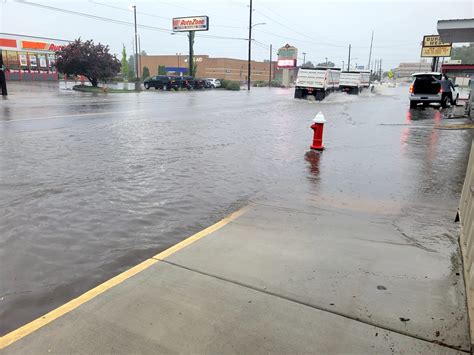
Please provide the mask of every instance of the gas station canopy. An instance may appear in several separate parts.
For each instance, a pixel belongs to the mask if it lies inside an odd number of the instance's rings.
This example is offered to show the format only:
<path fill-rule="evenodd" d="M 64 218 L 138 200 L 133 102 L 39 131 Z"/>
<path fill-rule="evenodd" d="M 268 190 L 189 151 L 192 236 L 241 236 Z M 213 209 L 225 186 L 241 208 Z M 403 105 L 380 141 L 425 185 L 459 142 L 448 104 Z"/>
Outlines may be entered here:
<path fill-rule="evenodd" d="M 454 19 L 452 20 L 439 20 L 437 24 L 437 29 L 442 41 L 449 43 L 457 43 L 474 42 L 474 19 Z"/>

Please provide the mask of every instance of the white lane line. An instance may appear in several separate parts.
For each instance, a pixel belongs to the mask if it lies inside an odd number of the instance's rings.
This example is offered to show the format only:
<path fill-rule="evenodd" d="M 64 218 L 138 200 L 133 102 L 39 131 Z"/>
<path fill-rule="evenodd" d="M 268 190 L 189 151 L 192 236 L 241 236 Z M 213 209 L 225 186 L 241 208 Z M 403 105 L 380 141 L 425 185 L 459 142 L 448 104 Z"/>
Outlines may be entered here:
<path fill-rule="evenodd" d="M 74 114 L 62 115 L 54 116 L 40 117 L 30 118 L 11 120 L 7 121 L 1 120 L 0 122 L 3 123 L 12 123 L 24 121 L 41 120 L 54 119 L 63 118 L 76 117 L 95 116 L 102 115 L 119 114 L 136 113 L 146 111 L 144 110 L 132 110 L 128 111 L 118 111 L 96 112 L 92 113 Z"/>

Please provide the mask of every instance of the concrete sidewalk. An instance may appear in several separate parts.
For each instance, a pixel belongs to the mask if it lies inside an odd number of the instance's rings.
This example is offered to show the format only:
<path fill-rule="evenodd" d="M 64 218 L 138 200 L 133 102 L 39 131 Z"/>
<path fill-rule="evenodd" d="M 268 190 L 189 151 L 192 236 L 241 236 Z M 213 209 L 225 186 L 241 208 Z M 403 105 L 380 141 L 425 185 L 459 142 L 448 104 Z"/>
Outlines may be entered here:
<path fill-rule="evenodd" d="M 431 230 L 417 231 L 409 215 L 335 208 L 315 203 L 311 206 L 284 206 L 274 202 L 270 204 L 252 204 L 242 216 L 211 229 L 210 234 L 180 249 L 176 248 L 163 257 L 150 260 L 146 268 L 101 294 L 5 348 L 5 354 L 80 353 L 354 353 L 360 354 L 401 353 L 449 354 L 469 351 L 470 347 L 463 283 L 457 243 L 440 225 Z"/>

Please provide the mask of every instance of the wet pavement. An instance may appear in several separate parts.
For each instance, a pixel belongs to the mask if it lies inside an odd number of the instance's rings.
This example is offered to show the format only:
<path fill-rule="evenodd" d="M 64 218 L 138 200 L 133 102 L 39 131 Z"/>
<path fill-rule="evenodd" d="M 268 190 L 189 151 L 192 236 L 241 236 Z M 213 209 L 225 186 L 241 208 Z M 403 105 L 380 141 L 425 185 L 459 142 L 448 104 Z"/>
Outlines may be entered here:
<path fill-rule="evenodd" d="M 385 223 L 414 246 L 449 261 L 452 274 L 458 272 L 457 226 L 453 222 L 466 167 L 473 130 L 440 130 L 450 112 L 432 109 L 408 111 L 407 87 L 378 89 L 375 95 L 350 96 L 335 93 L 320 103 L 292 99 L 293 90 L 260 88 L 247 92 L 212 91 L 181 93 L 144 92 L 139 94 L 88 94 L 59 90 L 54 86 L 11 86 L 9 98 L 0 102 L 0 335 L 10 331 L 209 225 L 249 202 L 258 205 L 273 204 L 296 208 L 314 206 L 314 202 L 356 217 L 360 213 L 386 215 L 386 219 L 369 223 Z M 325 140 L 326 150 L 321 154 L 307 151 L 311 140 L 310 121 L 320 109 L 326 115 Z M 452 277 L 442 273 L 436 277 Z M 449 119 L 450 124 L 462 121 Z M 452 290 L 462 292 L 462 286 Z M 374 240 L 383 236 L 371 235 Z"/>

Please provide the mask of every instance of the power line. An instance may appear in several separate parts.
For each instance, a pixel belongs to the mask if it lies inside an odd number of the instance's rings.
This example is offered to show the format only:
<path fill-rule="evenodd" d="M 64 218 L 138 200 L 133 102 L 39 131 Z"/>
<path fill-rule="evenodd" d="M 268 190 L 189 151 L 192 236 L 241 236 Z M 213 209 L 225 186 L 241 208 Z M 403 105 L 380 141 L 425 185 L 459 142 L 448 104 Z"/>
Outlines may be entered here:
<path fill-rule="evenodd" d="M 91 0 L 89 0 L 91 3 L 102 6 L 115 9 L 118 10 L 127 12 L 131 12 L 132 10 L 127 9 L 112 5 Z M 150 17 L 164 19 L 168 20 L 172 20 L 172 17 L 168 17 L 156 15 L 144 12 L 137 11 L 137 14 Z M 246 27 L 242 27 L 223 25 L 214 24 L 211 26 L 215 27 L 230 28 L 240 29 L 244 29 Z"/>
<path fill-rule="evenodd" d="M 108 18 L 100 16 L 88 14 L 76 11 L 46 5 L 20 0 L 15 0 L 15 2 L 26 5 L 33 6 L 45 9 L 52 11 L 55 11 L 89 18 L 106 22 L 118 24 L 128 26 L 134 26 L 134 23 L 129 22 L 125 21 Z M 154 26 L 145 25 L 141 24 L 137 24 L 137 27 L 144 29 L 156 31 L 166 33 L 173 33 L 176 35 L 186 36 L 187 34 L 183 33 L 175 32 L 171 30 Z M 228 36 L 219 36 L 203 34 L 199 34 L 198 37 L 209 38 L 214 39 L 237 40 L 249 40 L 245 38 L 234 37 Z"/>

